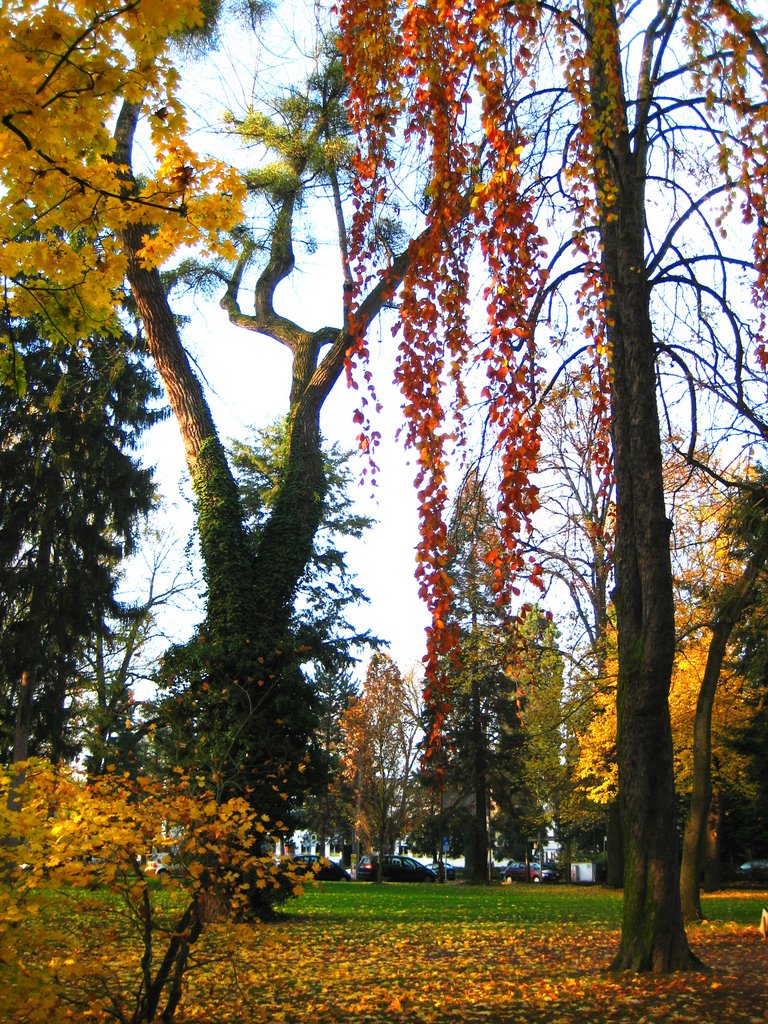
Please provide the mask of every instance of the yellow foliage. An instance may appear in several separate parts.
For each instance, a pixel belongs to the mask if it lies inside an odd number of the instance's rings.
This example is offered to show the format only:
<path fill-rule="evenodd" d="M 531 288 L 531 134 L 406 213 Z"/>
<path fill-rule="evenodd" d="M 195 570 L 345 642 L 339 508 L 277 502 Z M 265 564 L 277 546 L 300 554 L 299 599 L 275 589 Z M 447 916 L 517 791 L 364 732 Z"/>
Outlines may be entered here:
<path fill-rule="evenodd" d="M 584 791 L 588 799 L 598 804 L 606 804 L 615 799 L 618 789 L 618 772 L 616 760 L 616 696 L 615 682 L 598 690 L 593 697 L 594 710 L 586 727 L 579 736 L 579 754 L 574 777 Z"/>
<path fill-rule="evenodd" d="M 23 1006 L 26 1020 L 55 1024 L 72 1020 L 72 1006 L 87 1010 L 88 1021 L 115 1020 L 110 1007 L 147 1004 L 144 1011 L 117 1018 L 137 1022 L 156 1018 L 186 969 L 189 949 L 213 919 L 235 919 L 247 912 L 251 890 L 286 887 L 293 894 L 301 893 L 303 880 L 289 864 L 278 870 L 272 854 L 275 845 L 242 841 L 264 833 L 264 825 L 244 799 L 236 798 L 219 805 L 208 793 L 196 794 L 183 776 L 170 784 L 147 778 L 130 779 L 114 773 L 88 782 L 70 770 L 36 761 L 0 772 L 0 957 L 5 981 L 0 987 L 0 1020 L 17 1021 Z M 172 853 L 171 870 L 167 885 L 144 873 L 141 859 L 153 849 Z M 164 960 L 174 968 L 163 976 Z M 158 996 L 154 1012 L 149 994 Z"/>
<path fill-rule="evenodd" d="M 669 699 L 670 717 L 673 735 L 676 785 L 681 793 L 689 789 L 692 770 L 694 717 L 708 652 L 709 633 L 703 632 L 678 645 Z M 608 803 L 617 795 L 618 775 L 616 760 L 616 696 L 615 683 L 596 692 L 593 699 L 594 711 L 579 739 L 579 757 L 576 769 L 576 778 L 589 799 L 600 804 Z M 744 776 L 743 763 L 729 748 L 727 754 L 717 747 L 724 732 L 734 727 L 747 712 L 740 698 L 743 682 L 738 675 L 724 669 L 721 674 L 713 711 L 712 731 L 713 751 L 724 783 L 742 788 Z"/>
<path fill-rule="evenodd" d="M 176 92 L 179 77 L 169 58 L 168 43 L 173 34 L 201 20 L 198 0 L 179 0 L 171 5 L 154 0 L 123 0 L 113 5 L 91 2 L 60 3 L 7 0 L 0 8 L 0 192 L 0 275 L 7 280 L 6 294 L 12 316 L 46 313 L 61 327 L 79 337 L 112 327 L 127 263 L 117 239 L 128 223 L 147 224 L 143 260 L 156 267 L 182 245 L 218 250 L 220 233 L 238 221 L 243 192 L 237 173 L 216 160 L 199 158 L 184 141 L 185 116 Z M 155 163 L 139 196 L 126 196 L 120 168 L 113 160 L 115 145 L 110 128 L 123 101 L 143 105 L 149 143 L 145 146 Z"/>
<path fill-rule="evenodd" d="M 705 633 L 694 637 L 680 647 L 676 659 L 670 694 L 670 710 L 675 752 L 675 776 L 678 789 L 683 792 L 689 789 L 693 765 L 693 730 L 697 702 L 708 654 L 709 634 Z M 734 672 L 724 667 L 721 671 L 712 713 L 712 741 L 713 763 L 719 766 L 714 779 L 729 788 L 743 789 L 746 775 L 744 759 L 730 748 L 722 749 L 721 737 L 741 724 L 748 711 L 741 698 L 743 679 Z"/>

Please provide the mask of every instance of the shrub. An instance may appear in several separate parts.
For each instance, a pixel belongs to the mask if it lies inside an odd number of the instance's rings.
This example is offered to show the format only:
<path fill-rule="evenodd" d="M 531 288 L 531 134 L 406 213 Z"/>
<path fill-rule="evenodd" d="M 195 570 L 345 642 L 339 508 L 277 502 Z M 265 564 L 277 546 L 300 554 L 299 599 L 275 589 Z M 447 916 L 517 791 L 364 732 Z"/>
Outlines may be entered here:
<path fill-rule="evenodd" d="M 301 878 L 287 861 L 276 861 L 266 817 L 258 815 L 242 797 L 219 803 L 208 794 L 198 794 L 181 774 L 173 783 L 112 773 L 89 781 L 72 770 L 37 761 L 4 770 L 0 830 L 0 961 L 5 965 L 6 985 L 0 988 L 0 1019 L 47 1022 L 71 1021 L 75 1009 L 87 1020 L 141 1024 L 157 1020 L 171 1021 L 180 1003 L 191 949 L 212 921 L 247 919 L 302 891 Z M 164 884 L 144 873 L 142 861 L 149 850 L 170 852 L 173 870 Z"/>

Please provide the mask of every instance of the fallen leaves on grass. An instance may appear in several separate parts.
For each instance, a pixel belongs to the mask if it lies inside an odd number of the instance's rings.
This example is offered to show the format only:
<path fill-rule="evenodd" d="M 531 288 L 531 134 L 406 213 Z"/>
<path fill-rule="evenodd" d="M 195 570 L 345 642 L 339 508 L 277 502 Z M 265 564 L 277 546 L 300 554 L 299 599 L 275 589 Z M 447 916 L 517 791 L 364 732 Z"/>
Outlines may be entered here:
<path fill-rule="evenodd" d="M 231 973 L 218 979 L 231 998 L 214 994 L 204 972 L 191 976 L 184 1020 L 223 1024 L 259 1024 L 278 1020 L 291 1024 L 491 1024 L 679 1024 L 721 1021 L 736 1024 L 764 1023 L 768 945 L 761 942 L 756 930 L 734 925 L 711 925 L 691 930 L 691 945 L 710 970 L 662 977 L 607 974 L 606 969 L 618 945 L 618 931 L 597 926 L 557 925 L 519 927 L 502 923 L 439 923 L 368 919 L 363 912 L 350 919 L 297 917 L 260 930 L 253 944 L 242 944 L 230 953 Z"/>

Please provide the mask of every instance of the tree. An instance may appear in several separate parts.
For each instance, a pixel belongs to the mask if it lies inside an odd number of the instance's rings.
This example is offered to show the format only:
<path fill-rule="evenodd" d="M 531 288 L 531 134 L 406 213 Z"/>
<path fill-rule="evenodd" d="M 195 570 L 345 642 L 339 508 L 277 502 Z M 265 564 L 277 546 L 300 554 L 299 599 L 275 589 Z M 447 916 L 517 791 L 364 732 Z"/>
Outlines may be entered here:
<path fill-rule="evenodd" d="M 206 619 L 193 643 L 168 661 L 167 670 L 201 707 L 211 696 L 216 703 L 215 729 L 223 732 L 213 762 L 226 786 L 248 786 L 269 804 L 275 791 L 299 793 L 306 777 L 299 774 L 317 722 L 311 690 L 297 671 L 304 652 L 292 642 L 291 625 L 296 588 L 311 557 L 327 488 L 321 453 L 320 412 L 343 370 L 353 340 L 346 310 L 340 326 L 308 330 L 275 311 L 275 292 L 294 270 L 294 214 L 299 200 L 313 180 L 328 183 L 336 212 L 342 277 L 348 278 L 346 232 L 339 190 L 345 171 L 343 99 L 345 88 L 336 59 L 326 53 L 304 90 L 289 90 L 272 120 L 253 110 L 236 127 L 246 139 L 260 142 L 281 158 L 276 173 L 246 174 L 246 183 L 267 196 L 274 210 L 265 263 L 254 286 L 252 315 L 240 308 L 245 275 L 260 250 L 246 229 L 237 230 L 237 259 L 228 266 L 221 264 L 213 272 L 227 285 L 221 303 L 235 324 L 284 345 L 290 352 L 292 372 L 283 475 L 255 545 L 251 543 L 236 482 L 198 380 L 187 357 L 158 271 L 145 265 L 142 248 L 146 225 L 128 225 L 121 235 L 128 255 L 128 279 L 147 333 L 147 341 L 180 426 L 196 500 L 201 551 L 208 590 Z M 126 195 L 138 188 L 130 172 L 133 139 L 142 109 L 135 103 L 125 103 L 117 120 L 115 159 L 122 168 Z M 368 290 L 355 325 L 363 331 L 384 307 L 386 288 L 380 283 Z"/>
<path fill-rule="evenodd" d="M 668 699 L 674 656 L 674 604 L 662 467 L 656 375 L 669 368 L 661 395 L 670 421 L 681 393 L 692 402 L 708 394 L 721 413 L 708 421 L 715 436 L 734 425 L 765 439 L 761 375 L 767 361 L 761 320 L 735 299 L 739 271 L 748 275 L 758 311 L 764 308 L 766 276 L 765 195 L 757 183 L 765 156 L 764 81 L 755 73 L 747 37 L 732 26 L 747 20 L 741 4 L 723 21 L 720 5 L 709 0 L 621 6 L 608 0 L 584 0 L 583 4 L 466 5 L 449 11 L 427 4 L 402 8 L 392 0 L 364 10 L 351 0 L 341 7 L 343 46 L 352 88 L 351 107 L 361 146 L 359 165 L 366 173 L 359 199 L 359 222 L 370 222 L 395 166 L 390 143 L 400 128 L 422 155 L 426 231 L 421 245 L 412 246 L 400 307 L 403 324 L 399 377 L 406 395 L 407 436 L 419 455 L 422 507 L 422 576 L 434 623 L 429 639 L 428 696 L 442 709 L 446 702 L 439 674 L 440 656 L 456 642 L 450 627 L 451 585 L 445 574 L 446 443 L 451 436 L 441 380 L 454 383 L 459 409 L 467 394 L 459 368 L 478 355 L 486 368 L 488 417 L 501 446 L 502 535 L 508 546 L 507 567 L 519 575 L 526 569 L 518 536 L 538 504 L 533 475 L 538 448 L 535 386 L 542 367 L 534 342 L 557 298 L 574 281 L 570 304 L 581 316 L 580 338 L 589 349 L 593 405 L 600 416 L 609 397 L 616 495 L 615 595 L 618 641 L 618 747 L 625 872 L 622 937 L 615 968 L 664 972 L 695 967 L 683 927 L 674 836 L 676 812 Z M 489 340 L 476 351 L 468 327 L 468 257 L 477 237 L 488 271 Z M 753 248 L 723 246 L 722 233 L 738 193 L 753 234 Z M 355 249 L 367 274 L 374 260 L 360 228 Z M 553 255 L 545 260 L 542 233 L 554 226 Z M 474 94 L 482 100 L 476 117 L 470 106 Z M 689 423 L 702 427 L 695 407 Z"/>
<path fill-rule="evenodd" d="M 345 775 L 355 790 L 357 802 L 356 829 L 364 844 L 379 854 L 379 870 L 381 870 L 381 855 L 392 851 L 397 840 L 405 836 L 409 826 L 416 786 L 415 771 L 419 754 L 418 742 L 421 723 L 417 689 L 413 677 L 404 680 L 398 668 L 388 655 L 377 653 L 370 660 L 362 694 L 343 715 L 343 728 L 346 736 Z"/>
<path fill-rule="evenodd" d="M 3 278 L 0 377 L 21 396 L 27 385 L 23 355 L 10 326 L 32 321 L 41 344 L 48 341 L 52 367 L 61 351 L 68 362 L 91 346 L 104 348 L 90 357 L 106 372 L 115 337 L 123 335 L 125 255 L 117 238 L 122 231 L 135 232 L 133 223 L 146 217 L 152 227 L 136 240 L 147 275 L 179 244 L 196 245 L 204 236 L 217 249 L 219 230 L 232 225 L 239 211 L 239 180 L 215 161 L 198 161 L 183 141 L 184 117 L 175 90 L 177 76 L 168 59 L 168 38 L 201 19 L 195 2 L 179 3 L 171 12 L 141 0 L 87 8 L 29 4 L 22 0 L 4 5 L 0 21 L 5 103 L 0 130 L 0 174 L 5 202 L 0 220 L 0 273 Z M 108 125 L 113 124 L 117 96 L 137 111 L 143 98 L 153 111 L 148 149 L 158 158 L 154 169 L 130 195 Z"/>
<path fill-rule="evenodd" d="M 302 650 L 302 672 L 309 676 L 318 716 L 312 765 L 308 766 L 306 755 L 302 766 L 309 787 L 300 812 L 300 823 L 317 834 L 319 844 L 333 833 L 350 835 L 351 825 L 340 769 L 341 718 L 356 693 L 349 674 L 361 650 L 380 642 L 368 631 L 356 632 L 347 620 L 348 609 L 366 604 L 368 598 L 356 584 L 348 568 L 344 548 L 349 539 L 360 539 L 371 524 L 370 518 L 352 511 L 350 453 L 342 453 L 337 445 L 322 453 L 324 475 L 327 481 L 320 524 L 315 535 L 311 557 L 297 586 L 292 624 L 295 648 Z M 284 482 L 286 467 L 287 424 L 281 422 L 256 434 L 253 444 L 233 443 L 231 458 L 241 492 L 247 526 L 256 547 Z"/>
<path fill-rule="evenodd" d="M 0 846 L 0 916 L 5 963 L 0 1010 L 9 1021 L 25 1015 L 63 1022 L 79 1011 L 95 1020 L 119 1020 L 125 1024 L 171 1023 L 186 993 L 185 976 L 197 959 L 193 950 L 205 931 L 218 923 L 233 931 L 247 917 L 252 888 L 275 904 L 303 891 L 303 879 L 290 860 L 276 864 L 264 819 L 241 797 L 221 804 L 208 792 L 194 792 L 189 779 L 178 775 L 164 783 L 142 774 L 128 782 L 122 773 L 109 773 L 87 781 L 71 767 L 28 761 L 21 810 L 11 813 L 6 807 L 10 770 L 0 771 L 0 835 L 24 835 L 24 865 L 18 864 L 18 849 L 5 842 Z M 152 848 L 173 853 L 174 872 L 166 892 L 144 871 L 141 859 Z M 43 907 L 55 908 L 59 921 L 54 934 Z M 38 956 L 51 940 L 51 951 L 65 949 L 67 955 Z M 109 898 L 88 899 L 88 890 L 96 889 Z M 84 903 L 88 905 L 90 928 L 83 929 Z"/>
<path fill-rule="evenodd" d="M 558 633 L 550 619 L 537 605 L 523 615 L 515 628 L 515 657 L 506 672 L 514 684 L 515 706 L 501 719 L 501 735 L 492 784 L 494 802 L 497 807 L 496 831 L 501 833 L 510 854 L 528 861 L 531 841 L 542 842 L 552 828 L 558 831 L 559 818 L 567 819 L 571 766 L 565 755 L 566 730 L 564 726 L 563 659 L 558 646 Z"/>
<path fill-rule="evenodd" d="M 729 728 L 725 737 L 726 763 L 736 762 L 741 768 L 739 780 L 741 785 L 738 797 L 724 801 L 723 820 L 727 825 L 730 839 L 741 857 L 761 855 L 764 850 L 764 838 L 768 821 L 768 767 L 764 739 L 767 719 L 768 647 L 766 643 L 768 602 L 763 578 L 748 612 L 737 626 L 733 638 L 733 659 L 736 670 L 742 674 L 746 682 L 741 695 L 741 705 L 745 716 Z"/>
<path fill-rule="evenodd" d="M 305 660 L 324 665 L 327 670 L 348 667 L 355 661 L 355 652 L 367 645 L 377 642 L 370 632 L 357 633 L 347 620 L 348 609 L 367 604 L 368 598 L 356 583 L 347 565 L 345 546 L 351 540 L 360 540 L 373 523 L 370 518 L 354 510 L 350 489 L 353 484 L 352 453 L 342 451 L 337 444 L 329 448 L 323 445 L 321 453 L 326 489 L 321 505 L 319 524 L 314 536 L 311 554 L 298 582 L 294 599 L 293 628 L 306 652 Z M 240 488 L 246 526 L 257 550 L 275 503 L 283 488 L 287 469 L 287 423 L 282 422 L 257 432 L 251 443 L 233 442 L 230 459 Z"/>
<path fill-rule="evenodd" d="M 600 714 L 600 694 L 607 689 L 615 694 L 615 676 L 609 679 L 609 656 L 615 644 L 615 628 L 611 623 L 610 587 L 612 578 L 615 523 L 615 496 L 610 464 L 610 441 L 606 419 L 594 414 L 588 366 L 582 365 L 582 370 L 562 373 L 563 381 L 550 386 L 542 407 L 542 447 L 539 460 L 541 515 L 537 517 L 530 543 L 532 551 L 540 563 L 550 605 L 565 591 L 567 611 L 558 620 L 562 630 L 561 646 L 567 649 L 568 698 L 563 710 L 564 723 L 572 737 L 586 734 L 592 714 Z M 607 882 L 617 888 L 623 885 L 623 864 L 620 815 L 615 792 L 606 805 L 608 849 Z M 609 761 L 615 765 L 615 751 L 610 750 Z"/>
<path fill-rule="evenodd" d="M 217 232 L 235 221 L 239 211 L 238 177 L 215 161 L 199 161 L 183 142 L 184 120 L 181 105 L 174 92 L 178 76 L 169 59 L 168 40 L 185 28 L 200 24 L 202 17 L 196 0 L 185 0 L 169 10 L 145 0 L 68 8 L 17 0 L 3 5 L 1 24 L 4 110 L 1 122 L 2 158 L 0 169 L 5 199 L 0 224 L 4 311 L 12 320 L 36 316 L 40 335 L 53 341 L 83 339 L 119 329 L 126 260 L 114 235 L 129 222 L 146 216 L 155 227 L 142 255 L 148 265 L 158 265 L 177 244 L 194 244 L 206 236 L 215 248 Z M 114 120 L 116 96 L 138 103 L 145 98 L 151 109 L 149 150 L 157 157 L 156 174 L 148 173 L 140 189 L 128 196 L 121 184 L 121 167 L 109 157 L 114 148 L 109 126 Z M 5 328 L 3 332 L 3 379 L 23 388 L 23 365 Z"/>
<path fill-rule="evenodd" d="M 317 837 L 317 846 L 322 852 L 328 839 L 339 849 L 343 849 L 346 857 L 351 855 L 354 842 L 355 820 L 355 784 L 344 775 L 344 763 L 347 753 L 343 723 L 345 714 L 358 697 L 358 686 L 353 682 L 350 671 L 338 668 L 330 671 L 321 668 L 316 672 L 313 680 L 320 708 L 320 723 L 318 733 L 318 746 L 324 773 L 305 797 L 300 818 L 302 827 Z"/>
<path fill-rule="evenodd" d="M 83 335 L 82 324 L 116 325 L 117 297 L 126 275 L 150 353 L 181 431 L 194 492 L 207 595 L 206 620 L 185 652 L 177 648 L 165 667 L 199 702 L 209 690 L 223 698 L 218 708 L 231 766 L 245 775 L 232 785 L 256 785 L 263 799 L 271 799 L 273 780 L 263 789 L 265 751 L 293 766 L 292 786 L 312 731 L 311 694 L 295 670 L 301 655 L 289 643 L 295 589 L 310 556 L 326 487 L 320 454 L 320 410 L 343 369 L 352 338 L 345 312 L 338 327 L 307 331 L 275 312 L 274 292 L 293 270 L 293 211 L 309 180 L 328 182 L 338 217 L 342 277 L 346 262 L 346 232 L 340 202 L 345 163 L 343 83 L 332 59 L 283 103 L 286 126 L 264 137 L 264 122 L 254 113 L 242 131 L 257 130 L 290 164 L 290 188 L 267 175 L 255 186 L 269 194 L 275 214 L 264 266 L 258 276 L 253 316 L 239 307 L 244 275 L 256 252 L 246 231 L 239 229 L 245 187 L 239 175 L 216 160 L 197 157 L 185 140 L 186 125 L 170 43 L 207 25 L 193 0 L 168 11 L 146 0 L 85 11 L 19 2 L 3 10 L 3 65 L 8 72 L 7 111 L 2 120 L 4 210 L 0 230 L 4 245 L 2 271 L 9 283 L 4 299 L 13 312 L 42 309 L 51 336 Z M 218 258 L 225 307 L 235 321 L 290 348 L 293 364 L 285 476 L 256 551 L 250 543 L 237 487 L 202 388 L 186 352 L 159 267 L 182 246 L 202 248 Z M 234 750 L 240 719 L 261 723 L 259 750 Z M 382 310 L 385 288 L 372 286 L 355 325 L 365 327 Z M 6 339 L 3 376 L 22 385 L 23 365 Z M 151 166 L 132 167 L 137 131 Z M 249 14 L 264 13 L 261 4 L 251 4 Z M 226 234 L 233 229 L 240 248 Z"/>
<path fill-rule="evenodd" d="M 177 539 L 167 539 L 157 524 L 154 529 L 145 531 L 138 554 L 146 574 L 140 581 L 140 597 L 122 601 L 114 614 L 103 616 L 95 633 L 85 645 L 70 689 L 71 717 L 75 721 L 86 770 L 91 777 L 104 774 L 109 766 L 133 775 L 148 768 L 151 758 L 148 741 L 158 724 L 155 702 L 146 698 L 148 689 L 155 690 L 156 663 L 162 649 L 168 646 L 169 638 L 161 629 L 158 621 L 164 608 L 180 606 L 180 599 L 198 586 L 175 562 Z"/>
<path fill-rule="evenodd" d="M 446 740 L 448 751 L 448 772 L 441 784 L 448 784 L 452 803 L 468 804 L 465 847 L 466 879 L 481 884 L 490 881 L 490 841 L 489 830 L 490 782 L 496 768 L 498 735 L 503 721 L 516 713 L 515 689 L 505 675 L 504 654 L 504 635 L 511 627 L 509 612 L 497 603 L 494 589 L 499 533 L 485 484 L 477 469 L 471 469 L 465 475 L 454 502 L 448 537 L 453 552 L 448 566 L 456 599 L 454 609 L 461 645 L 461 658 L 445 666 L 452 695 L 452 708 Z"/>
<path fill-rule="evenodd" d="M 32 754 L 68 759 L 80 751 L 70 719 L 74 716 L 72 680 L 83 653 L 101 632 L 103 617 L 121 612 L 116 593 L 122 559 L 134 549 L 139 521 L 151 508 L 155 497 L 151 471 L 140 467 L 135 452 L 141 433 L 163 414 L 152 407 L 159 393 L 152 375 L 145 366 L 141 346 L 129 337 L 90 339 L 90 349 L 80 352 L 62 346 L 56 355 L 37 333 L 35 321 L 5 321 L 4 328 L 16 351 L 24 360 L 26 386 L 21 396 L 9 387 L 0 387 L 0 679 L 4 694 L 3 749 L 8 761 L 13 749 L 13 708 L 29 717 L 21 730 Z"/>
<path fill-rule="evenodd" d="M 687 920 L 699 920 L 703 917 L 700 900 L 700 879 L 704 870 L 707 823 L 711 810 L 713 793 L 712 778 L 712 713 L 717 689 L 731 636 L 758 591 L 768 552 L 766 548 L 766 494 L 763 483 L 762 488 L 747 490 L 735 503 L 729 532 L 738 546 L 745 548 L 739 572 L 724 574 L 712 597 L 712 616 L 707 656 L 697 700 L 693 739 L 693 771 L 691 798 L 683 836 L 683 852 L 680 883 L 683 911 Z"/>

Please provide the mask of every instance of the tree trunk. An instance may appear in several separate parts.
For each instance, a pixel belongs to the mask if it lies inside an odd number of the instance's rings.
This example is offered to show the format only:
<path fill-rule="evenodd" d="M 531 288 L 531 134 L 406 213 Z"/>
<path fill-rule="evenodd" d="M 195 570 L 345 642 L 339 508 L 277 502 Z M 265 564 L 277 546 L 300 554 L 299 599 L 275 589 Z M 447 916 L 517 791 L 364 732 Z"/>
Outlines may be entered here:
<path fill-rule="evenodd" d="M 705 835 L 703 889 L 707 892 L 713 892 L 721 889 L 720 837 L 722 813 L 722 801 L 720 793 L 713 793 Z"/>
<path fill-rule="evenodd" d="M 617 503 L 615 603 L 618 635 L 617 742 L 620 805 L 624 854 L 624 899 L 621 947 L 614 964 L 617 969 L 662 972 L 693 967 L 695 961 L 688 949 L 679 898 L 672 738 L 668 702 L 675 648 L 673 592 L 669 545 L 670 525 L 665 512 L 654 371 L 654 351 L 645 281 L 638 272 L 643 258 L 627 237 L 612 239 L 607 231 L 605 261 L 614 290 L 610 306 L 615 326 L 609 331 L 613 372 L 612 404 Z M 642 218 L 635 236 L 642 239 Z"/>
<path fill-rule="evenodd" d="M 704 866 L 707 837 L 707 825 L 712 803 L 711 734 L 712 712 L 718 683 L 729 638 L 751 595 L 764 563 L 763 553 L 759 551 L 752 555 L 738 581 L 724 591 L 719 600 L 707 655 L 707 659 L 696 706 L 693 735 L 693 772 L 691 798 L 684 830 L 680 885 L 683 914 L 686 920 L 703 920 L 700 896 L 700 887 Z"/>
<path fill-rule="evenodd" d="M 13 764 L 26 761 L 29 755 L 29 742 L 32 717 L 35 675 L 29 670 L 22 673 L 15 719 L 14 743 L 12 758 Z M 20 790 L 25 780 L 25 771 L 18 771 L 10 778 L 7 800 L 7 809 L 14 811 L 20 811 L 22 806 Z"/>
<path fill-rule="evenodd" d="M 607 827 L 607 876 L 606 881 L 609 886 L 618 889 L 623 888 L 624 876 L 623 840 L 621 824 L 621 814 L 618 800 L 612 800 L 608 807 L 606 829 Z"/>
<path fill-rule="evenodd" d="M 488 818 L 487 741 L 483 726 L 480 682 L 473 671 L 470 696 L 472 740 L 473 811 L 470 827 L 470 872 L 467 880 L 473 884 L 487 884 L 489 880 L 489 851 Z"/>
<path fill-rule="evenodd" d="M 278 795 L 281 788 L 298 790 L 307 781 L 297 771 L 316 727 L 312 687 L 299 671 L 300 653 L 293 649 L 291 632 L 295 591 L 311 557 L 315 536 L 323 515 L 326 486 L 321 447 L 320 409 L 341 374 L 352 340 L 346 330 L 329 328 L 309 332 L 274 312 L 273 292 L 294 267 L 291 234 L 294 201 L 289 196 L 278 213 L 268 262 L 256 285 L 254 317 L 243 315 L 236 300 L 247 258 L 238 263 L 221 304 L 234 324 L 255 331 L 261 345 L 265 334 L 291 349 L 292 379 L 289 399 L 288 454 L 279 491 L 257 546 L 245 527 L 239 493 L 199 381 L 190 364 L 158 271 L 141 266 L 140 253 L 145 226 L 132 224 L 123 233 L 129 280 L 145 329 L 148 348 L 161 377 L 180 430 L 196 499 L 197 524 L 208 594 L 205 623 L 194 640 L 168 660 L 169 671 L 187 679 L 186 693 L 194 679 L 200 692 L 192 695 L 206 721 L 198 720 L 195 738 L 202 762 L 220 779 L 223 767 L 244 786 L 259 786 L 262 800 L 272 800 L 277 818 L 285 815 Z M 131 170 L 132 147 L 140 106 L 125 102 L 116 123 L 114 160 L 124 169 L 126 195 L 135 187 Z M 355 321 L 363 332 L 382 308 L 408 266 L 406 254 L 396 260 L 387 282 L 379 281 L 361 304 Z M 220 735 L 219 748 L 207 741 Z"/>
<path fill-rule="evenodd" d="M 139 257 L 146 225 L 130 224 L 124 231 L 123 239 L 128 261 L 128 280 L 145 330 L 147 346 L 164 386 L 180 432 L 196 499 L 197 521 L 207 588 L 207 623 L 215 638 L 250 636 L 255 573 L 252 549 L 247 540 L 237 485 L 232 475 L 200 382 L 193 370 L 185 349 L 159 273 L 142 265 Z M 126 102 L 122 106 L 115 131 L 116 147 L 114 159 L 124 167 L 131 168 L 134 136 L 141 105 Z M 132 186 L 132 176 L 130 170 L 126 174 L 127 189 Z"/>
<path fill-rule="evenodd" d="M 185 648 L 176 648 L 167 664 L 169 673 L 187 679 L 186 687 L 196 716 L 195 745 L 185 756 L 217 780 L 218 793 L 249 790 L 265 812 L 283 819 L 286 810 L 279 788 L 298 791 L 304 782 L 297 769 L 309 746 L 315 725 L 310 684 L 299 674 L 296 655 L 288 642 L 296 587 L 306 567 L 323 510 L 324 478 L 320 447 L 319 414 L 328 381 L 315 381 L 292 412 L 290 452 L 282 487 L 257 551 L 245 525 L 239 492 L 201 386 L 186 353 L 158 270 L 143 267 L 140 256 L 144 226 L 131 224 L 122 235 L 128 260 L 128 278 L 146 334 L 147 346 L 164 385 L 181 434 L 196 500 L 197 525 L 207 591 L 206 618 L 197 635 Z M 131 151 L 140 107 L 125 102 L 117 121 L 115 161 L 130 169 Z M 125 189 L 134 183 L 128 170 Z"/>
<path fill-rule="evenodd" d="M 697 963 L 688 947 L 680 904 L 672 739 L 668 700 L 675 648 L 673 591 L 670 552 L 670 524 L 665 511 L 659 422 L 656 401 L 655 350 L 650 315 L 650 291 L 644 268 L 645 113 L 641 104 L 635 115 L 635 152 L 630 142 L 615 8 L 596 0 L 587 0 L 585 7 L 589 38 L 591 131 L 600 217 L 603 281 L 607 302 L 606 331 L 611 369 L 611 398 L 616 496 L 615 600 L 618 638 L 617 741 L 620 804 L 624 849 L 624 894 L 621 945 L 612 967 L 618 970 L 665 972 L 692 968 Z"/>

